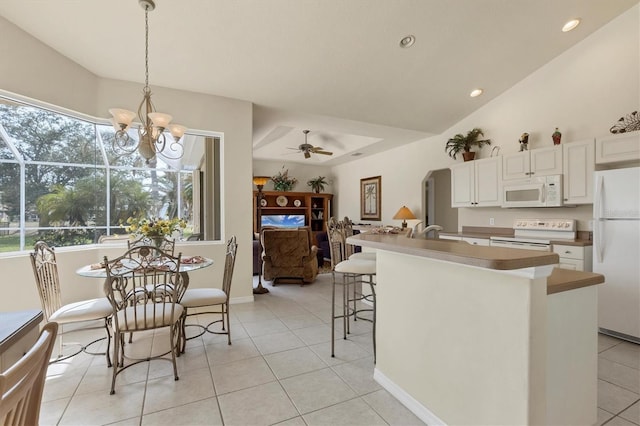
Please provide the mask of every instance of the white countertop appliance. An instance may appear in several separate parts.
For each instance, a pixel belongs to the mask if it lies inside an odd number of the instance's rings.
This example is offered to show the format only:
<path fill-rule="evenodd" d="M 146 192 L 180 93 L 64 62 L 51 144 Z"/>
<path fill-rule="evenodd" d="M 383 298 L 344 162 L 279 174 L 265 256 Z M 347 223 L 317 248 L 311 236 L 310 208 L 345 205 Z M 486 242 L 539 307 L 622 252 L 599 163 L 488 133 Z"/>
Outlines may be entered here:
<path fill-rule="evenodd" d="M 546 251 L 551 251 L 551 240 L 572 240 L 576 238 L 576 223 L 574 219 L 516 219 L 514 222 L 514 237 L 494 236 L 490 238 L 490 246 Z"/>
<path fill-rule="evenodd" d="M 563 205 L 562 184 L 562 175 L 551 175 L 547 176 L 533 177 L 529 179 L 521 181 L 505 181 L 503 184 L 503 195 L 502 208 L 531 207 L 559 207 Z"/>
<path fill-rule="evenodd" d="M 605 283 L 598 287 L 598 319 L 601 332 L 635 342 L 640 344 L 640 167 L 595 172 L 594 230 L 593 271 L 605 275 Z"/>

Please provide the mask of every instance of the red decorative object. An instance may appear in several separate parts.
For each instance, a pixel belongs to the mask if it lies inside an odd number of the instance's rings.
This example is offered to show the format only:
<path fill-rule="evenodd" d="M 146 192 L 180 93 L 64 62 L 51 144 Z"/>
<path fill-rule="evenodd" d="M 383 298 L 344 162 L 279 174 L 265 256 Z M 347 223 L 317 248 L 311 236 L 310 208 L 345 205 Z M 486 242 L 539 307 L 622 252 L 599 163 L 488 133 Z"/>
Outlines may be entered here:
<path fill-rule="evenodd" d="M 561 137 L 562 135 L 558 128 L 559 127 L 556 127 L 554 133 L 552 134 L 553 144 L 555 145 L 559 145 L 561 142 Z"/>

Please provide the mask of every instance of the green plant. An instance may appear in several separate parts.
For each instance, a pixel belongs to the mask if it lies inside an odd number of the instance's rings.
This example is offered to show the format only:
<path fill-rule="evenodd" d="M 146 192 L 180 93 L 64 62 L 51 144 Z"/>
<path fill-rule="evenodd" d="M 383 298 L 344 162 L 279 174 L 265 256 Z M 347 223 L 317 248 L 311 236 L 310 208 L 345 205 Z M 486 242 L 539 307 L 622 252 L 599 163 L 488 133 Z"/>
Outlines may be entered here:
<path fill-rule="evenodd" d="M 479 128 L 474 128 L 465 135 L 461 134 L 457 134 L 452 138 L 447 141 L 445 149 L 448 155 L 454 159 L 456 159 L 457 154 L 461 152 L 470 152 L 472 146 L 476 146 L 480 148 L 484 145 L 491 145 L 491 139 L 483 139 L 485 140 L 478 139 L 483 136 L 483 131 Z"/>
<path fill-rule="evenodd" d="M 274 182 L 274 189 L 277 191 L 290 191 L 294 187 L 297 182 L 297 178 L 289 177 L 288 174 L 288 168 L 286 171 L 283 166 L 283 170 L 279 172 L 274 176 L 270 179 Z"/>
<path fill-rule="evenodd" d="M 325 187 L 328 183 L 327 182 L 323 176 L 319 176 L 316 178 L 310 179 L 307 183 L 308 187 L 309 185 L 315 193 L 319 193 L 323 191 L 324 191 Z"/>

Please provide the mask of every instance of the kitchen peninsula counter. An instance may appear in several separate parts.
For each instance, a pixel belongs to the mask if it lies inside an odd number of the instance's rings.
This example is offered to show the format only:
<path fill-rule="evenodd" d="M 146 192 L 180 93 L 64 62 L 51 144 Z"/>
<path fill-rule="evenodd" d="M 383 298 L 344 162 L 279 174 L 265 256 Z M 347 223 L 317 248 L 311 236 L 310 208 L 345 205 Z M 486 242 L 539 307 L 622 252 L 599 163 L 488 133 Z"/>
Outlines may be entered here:
<path fill-rule="evenodd" d="M 427 424 L 594 424 L 597 419 L 597 284 L 604 280 L 603 275 L 555 269 L 558 257 L 556 253 L 471 245 L 460 241 L 411 239 L 401 235 L 367 233 L 349 237 L 346 242 L 376 250 L 377 361 L 373 378 Z"/>

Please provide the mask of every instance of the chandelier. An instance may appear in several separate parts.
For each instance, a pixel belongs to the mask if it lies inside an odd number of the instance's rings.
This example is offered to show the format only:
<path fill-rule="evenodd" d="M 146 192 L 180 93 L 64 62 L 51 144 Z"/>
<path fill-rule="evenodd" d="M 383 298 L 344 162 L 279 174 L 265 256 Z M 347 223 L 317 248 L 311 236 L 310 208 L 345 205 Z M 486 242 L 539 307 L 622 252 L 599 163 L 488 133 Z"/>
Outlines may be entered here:
<path fill-rule="evenodd" d="M 183 147 L 180 141 L 187 127 L 177 124 L 170 124 L 172 116 L 164 113 L 156 112 L 151 99 L 151 91 L 149 87 L 148 45 L 149 34 L 148 13 L 156 8 L 153 0 L 138 0 L 140 5 L 145 10 L 145 85 L 143 89 L 143 98 L 136 112 L 118 108 L 109 109 L 109 113 L 113 116 L 112 122 L 116 131 L 113 143 L 113 148 L 116 153 L 121 155 L 132 154 L 137 150 L 141 156 L 145 159 L 147 164 L 159 153 L 170 159 L 180 159 L 183 155 Z M 138 129 L 138 138 L 137 142 L 128 135 L 128 130 L 136 114 L 141 124 Z M 173 140 L 166 141 L 165 130 L 169 130 Z"/>

